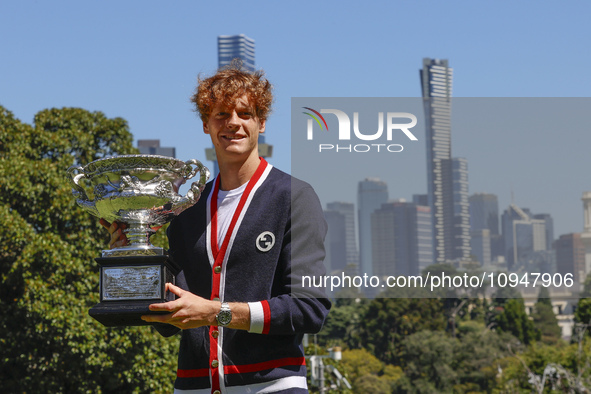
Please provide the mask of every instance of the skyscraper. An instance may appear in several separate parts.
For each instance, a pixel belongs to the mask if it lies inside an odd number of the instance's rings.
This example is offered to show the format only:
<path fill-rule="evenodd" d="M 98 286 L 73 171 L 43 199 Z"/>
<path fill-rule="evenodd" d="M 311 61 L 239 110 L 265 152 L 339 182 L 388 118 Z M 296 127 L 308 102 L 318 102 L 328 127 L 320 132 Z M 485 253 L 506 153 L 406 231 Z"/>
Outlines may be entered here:
<path fill-rule="evenodd" d="M 218 67 L 221 68 L 230 64 L 236 58 L 241 59 L 243 63 L 243 68 L 251 72 L 255 71 L 255 41 L 241 33 L 240 35 L 230 35 L 218 36 Z"/>
<path fill-rule="evenodd" d="M 470 220 L 472 253 L 478 257 L 481 264 L 488 264 L 491 260 L 501 256 L 505 257 L 505 251 L 503 245 L 503 240 L 499 230 L 499 216 L 498 199 L 496 195 L 485 193 L 475 193 L 469 197 Z"/>
<path fill-rule="evenodd" d="M 468 220 L 467 184 L 467 162 L 463 159 L 452 159 L 451 148 L 451 104 L 453 71 L 446 60 L 424 58 L 420 74 L 423 102 L 425 114 L 427 155 L 428 201 L 433 217 L 434 254 L 437 263 L 443 263 L 448 261 L 468 259 L 470 254 L 470 240 Z M 458 204 L 454 204 L 454 196 L 458 200 Z M 454 185 L 454 172 L 457 179 Z M 454 193 L 454 188 L 460 193 Z M 464 197 L 458 198 L 461 193 Z"/>
<path fill-rule="evenodd" d="M 554 242 L 553 246 L 556 251 L 556 272 L 564 275 L 569 274 L 573 274 L 573 277 L 576 282 L 581 283 L 585 281 L 585 248 L 580 233 L 571 233 L 569 234 L 562 235 Z"/>
<path fill-rule="evenodd" d="M 532 216 L 536 219 L 544 220 L 545 224 L 546 246 L 547 250 L 551 248 L 554 242 L 554 232 L 553 219 L 550 214 L 536 214 Z"/>
<path fill-rule="evenodd" d="M 454 258 L 466 261 L 470 258 L 471 249 L 470 238 L 470 222 L 469 205 L 468 182 L 468 166 L 466 158 L 452 158 L 452 165 L 453 191 L 454 213 L 454 228 L 453 232 L 454 238 L 454 250 L 453 254 Z"/>
<path fill-rule="evenodd" d="M 324 210 L 324 216 L 328 225 L 328 231 L 325 238 L 325 248 L 326 252 L 325 263 L 328 272 L 332 273 L 345 270 L 347 261 L 346 232 L 346 217 L 341 212 L 330 210 Z"/>
<path fill-rule="evenodd" d="M 471 248 L 472 254 L 476 257 L 478 261 L 482 266 L 486 266 L 490 265 L 491 261 L 491 239 L 490 230 L 486 229 L 481 229 L 479 230 L 472 230 L 470 234 L 471 236 Z"/>
<path fill-rule="evenodd" d="M 471 230 L 479 230 L 488 229 L 492 235 L 499 234 L 499 219 L 498 200 L 497 195 L 485 193 L 475 193 L 469 197 L 470 220 Z"/>
<path fill-rule="evenodd" d="M 548 249 L 546 242 L 546 221 L 542 219 L 535 219 L 527 209 L 522 209 L 512 203 L 504 212 L 502 218 L 502 225 L 505 248 L 505 254 L 509 270 L 516 268 L 516 265 L 525 263 L 532 258 L 533 252 L 544 251 Z"/>
<path fill-rule="evenodd" d="M 430 208 L 426 206 L 420 206 L 413 203 L 403 202 L 390 202 L 384 204 L 372 214 L 371 222 L 372 226 L 372 240 L 373 274 L 377 276 L 400 275 L 418 275 L 422 269 L 433 263 L 432 230 Z"/>
<path fill-rule="evenodd" d="M 368 178 L 358 183 L 358 214 L 359 236 L 359 255 L 360 273 L 372 276 L 372 268 L 373 262 L 372 258 L 371 221 L 371 215 L 377 209 L 381 208 L 382 204 L 387 202 L 388 198 L 387 186 L 385 182 L 375 178 Z"/>
<path fill-rule="evenodd" d="M 584 271 L 587 276 L 591 271 L 591 191 L 585 191 L 582 196 L 583 206 L 583 220 L 584 226 L 583 231 L 581 234 L 581 241 L 585 250 L 585 264 Z"/>
<path fill-rule="evenodd" d="M 137 142 L 140 153 L 143 154 L 159 155 L 171 157 L 176 157 L 176 151 L 174 147 L 160 147 L 160 139 L 155 139 L 151 140 L 138 140 Z"/>
<path fill-rule="evenodd" d="M 232 60 L 239 59 L 242 61 L 242 68 L 251 72 L 255 72 L 255 41 L 241 33 L 240 35 L 230 35 L 218 36 L 218 68 L 222 68 L 231 64 Z M 259 148 L 259 156 L 267 158 L 272 156 L 272 150 L 273 146 L 265 143 L 265 136 L 261 133 L 258 138 Z M 213 166 L 212 177 L 214 177 L 219 173 L 219 169 L 214 148 L 206 148 L 206 159 L 213 162 Z"/>
<path fill-rule="evenodd" d="M 337 212 L 344 217 L 344 223 L 345 229 L 344 238 L 346 258 L 346 265 L 348 269 L 352 269 L 357 273 L 359 261 L 359 254 L 357 244 L 355 221 L 355 208 L 353 203 L 345 202 L 332 202 L 327 204 L 327 211 Z"/>

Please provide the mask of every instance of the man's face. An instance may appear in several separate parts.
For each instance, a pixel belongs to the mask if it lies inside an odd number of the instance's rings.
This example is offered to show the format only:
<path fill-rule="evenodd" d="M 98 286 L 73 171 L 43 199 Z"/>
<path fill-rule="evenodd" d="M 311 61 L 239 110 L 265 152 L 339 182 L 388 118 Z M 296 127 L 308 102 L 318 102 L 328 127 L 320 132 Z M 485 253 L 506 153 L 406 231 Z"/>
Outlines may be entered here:
<path fill-rule="evenodd" d="M 247 96 L 243 95 L 235 100 L 232 106 L 225 106 L 221 104 L 216 104 L 213 109 L 207 121 L 203 123 L 204 132 L 210 135 L 216 151 L 218 162 L 225 160 L 245 160 L 251 156 L 258 158 L 258 141 L 259 133 L 263 133 L 265 129 L 265 121 L 259 119 L 256 115 L 255 108 L 251 106 Z"/>

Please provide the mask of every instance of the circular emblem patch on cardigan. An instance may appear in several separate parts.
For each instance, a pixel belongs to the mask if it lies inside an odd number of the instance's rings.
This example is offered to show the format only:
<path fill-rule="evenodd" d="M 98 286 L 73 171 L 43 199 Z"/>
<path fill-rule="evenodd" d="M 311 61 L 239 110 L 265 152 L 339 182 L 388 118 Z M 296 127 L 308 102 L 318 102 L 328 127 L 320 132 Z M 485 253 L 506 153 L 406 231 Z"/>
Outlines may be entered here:
<path fill-rule="evenodd" d="M 269 231 L 265 231 L 258 236 L 256 240 L 256 248 L 262 252 L 266 252 L 268 251 L 274 246 L 275 242 L 275 238 L 274 234 Z"/>

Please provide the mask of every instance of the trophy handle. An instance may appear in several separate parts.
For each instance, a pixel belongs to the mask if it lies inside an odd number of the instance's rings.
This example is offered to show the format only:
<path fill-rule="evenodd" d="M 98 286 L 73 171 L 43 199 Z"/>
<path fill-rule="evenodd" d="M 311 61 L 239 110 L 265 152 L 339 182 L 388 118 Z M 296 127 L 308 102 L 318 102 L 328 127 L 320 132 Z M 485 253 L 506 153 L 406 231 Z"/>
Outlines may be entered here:
<path fill-rule="evenodd" d="M 95 201 L 90 201 L 85 191 L 79 183 L 80 179 L 85 176 L 83 167 L 75 166 L 71 166 L 67 171 L 69 176 L 68 178 L 72 186 L 72 194 L 76 197 L 76 201 L 78 205 L 96 217 L 101 217 L 95 205 Z M 75 172 L 80 172 L 76 175 Z"/>
<path fill-rule="evenodd" d="M 191 172 L 184 177 L 185 181 L 193 178 L 198 172 L 200 175 L 199 180 L 192 183 L 190 189 L 186 194 L 173 204 L 172 209 L 176 215 L 180 214 L 183 211 L 193 205 L 198 201 L 205 186 L 210 176 L 210 172 L 202 163 L 195 159 L 192 159 L 185 162 L 186 166 L 194 165 L 195 167 Z"/>

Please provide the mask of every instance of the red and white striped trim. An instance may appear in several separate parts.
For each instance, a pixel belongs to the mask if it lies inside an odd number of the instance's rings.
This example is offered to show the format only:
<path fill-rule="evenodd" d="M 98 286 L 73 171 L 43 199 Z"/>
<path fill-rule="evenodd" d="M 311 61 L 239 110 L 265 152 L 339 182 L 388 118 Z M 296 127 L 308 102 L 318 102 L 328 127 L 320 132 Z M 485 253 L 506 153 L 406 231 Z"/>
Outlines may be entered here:
<path fill-rule="evenodd" d="M 273 393 L 284 390 L 295 388 L 308 389 L 307 384 L 306 377 L 300 376 L 290 376 L 287 377 L 268 382 L 249 385 L 235 386 L 227 387 L 223 390 L 223 394 L 242 394 L 246 393 L 267 394 Z M 212 389 L 181 390 L 176 389 L 174 391 L 175 394 L 211 394 Z"/>
<path fill-rule="evenodd" d="M 210 299 L 224 301 L 225 286 L 226 264 L 237 233 L 246 212 L 257 190 L 266 179 L 272 167 L 261 157 L 259 165 L 247 185 L 240 199 L 224 238 L 219 243 L 217 229 L 217 198 L 219 190 L 220 176 L 217 177 L 212 191 L 208 197 L 206 215 L 208 222 L 206 233 L 207 252 L 212 270 L 212 288 Z M 210 326 L 210 358 L 209 362 L 211 370 L 210 378 L 212 387 L 211 392 L 224 388 L 224 369 L 222 356 L 223 338 L 223 328 Z M 221 269 L 219 273 L 214 272 L 217 266 Z M 219 330 L 219 335 L 212 335 Z M 217 363 L 217 367 L 213 367 L 213 363 Z"/>
<path fill-rule="evenodd" d="M 305 358 L 303 357 L 289 357 L 291 358 L 286 358 L 262 362 L 251 364 L 239 365 L 235 365 L 225 366 L 224 370 L 226 374 L 245 373 L 250 373 L 255 372 L 288 366 L 302 366 L 306 365 Z"/>
<path fill-rule="evenodd" d="M 256 302 L 250 302 L 248 303 L 250 310 L 250 317 L 251 319 L 249 332 L 263 334 L 268 334 L 270 329 L 271 314 L 269 305 L 267 300 Z"/>

